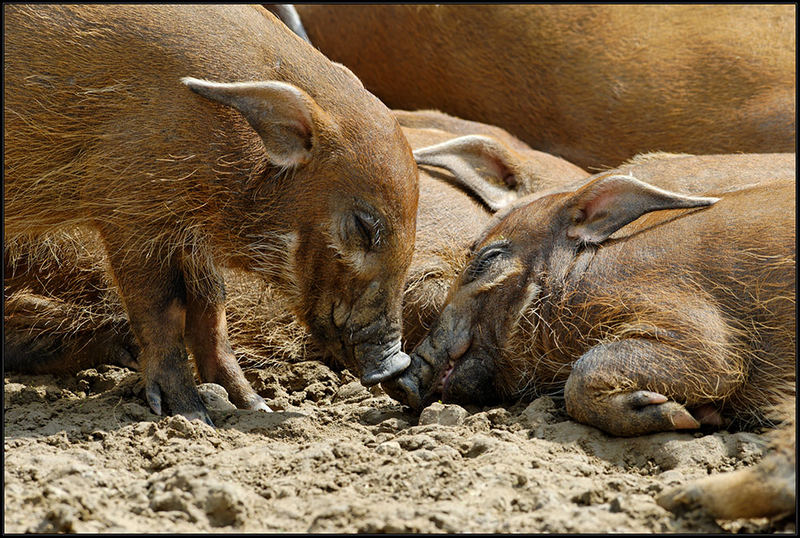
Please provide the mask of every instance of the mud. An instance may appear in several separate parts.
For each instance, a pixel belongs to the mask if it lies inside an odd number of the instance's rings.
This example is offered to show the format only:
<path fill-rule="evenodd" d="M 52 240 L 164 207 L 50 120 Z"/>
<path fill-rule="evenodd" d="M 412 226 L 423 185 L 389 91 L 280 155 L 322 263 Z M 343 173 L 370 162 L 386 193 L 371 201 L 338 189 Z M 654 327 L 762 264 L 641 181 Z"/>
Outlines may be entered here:
<path fill-rule="evenodd" d="M 674 517 L 653 500 L 661 490 L 711 473 L 736 469 L 759 461 L 763 434 L 747 432 L 664 433 L 629 439 L 615 438 L 567 419 L 562 402 L 544 396 L 528 404 L 486 408 L 433 404 L 416 417 L 375 387 L 366 390 L 348 370 L 337 371 L 317 362 L 301 362 L 248 371 L 246 376 L 275 412 L 267 413 L 234 409 L 219 385 L 200 385 L 216 428 L 178 416 L 162 418 L 151 413 L 141 397 L 141 375 L 124 367 L 102 366 L 65 377 L 6 375 L 4 390 L 4 524 L 6 532 L 335 532 L 339 533 L 446 532 L 795 532 L 794 520 L 715 521 L 693 512 Z"/>

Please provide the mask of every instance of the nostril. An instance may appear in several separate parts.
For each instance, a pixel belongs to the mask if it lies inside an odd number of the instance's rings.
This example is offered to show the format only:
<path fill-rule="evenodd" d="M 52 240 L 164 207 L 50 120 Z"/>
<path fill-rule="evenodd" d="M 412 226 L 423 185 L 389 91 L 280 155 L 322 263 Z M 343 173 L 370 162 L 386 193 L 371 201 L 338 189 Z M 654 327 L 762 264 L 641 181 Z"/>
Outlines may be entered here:
<path fill-rule="evenodd" d="M 403 392 L 405 397 L 404 403 L 408 405 L 413 409 L 419 409 L 421 402 L 421 397 L 418 391 L 418 387 L 412 383 L 409 379 L 404 376 L 397 379 L 397 384 Z"/>

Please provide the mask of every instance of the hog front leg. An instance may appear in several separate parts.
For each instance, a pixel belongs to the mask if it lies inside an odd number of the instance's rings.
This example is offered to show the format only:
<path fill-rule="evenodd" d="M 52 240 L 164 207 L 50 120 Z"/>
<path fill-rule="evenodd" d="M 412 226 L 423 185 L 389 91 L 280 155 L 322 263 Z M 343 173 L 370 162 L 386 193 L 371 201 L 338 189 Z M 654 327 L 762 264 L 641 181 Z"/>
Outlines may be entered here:
<path fill-rule="evenodd" d="M 228 393 L 230 401 L 239 408 L 244 409 L 271 411 L 262 397 L 257 394 L 246 379 L 229 343 L 224 302 L 225 297 L 224 286 L 221 277 L 216 277 L 210 293 L 205 295 L 189 290 L 187 294 L 186 342 L 194 357 L 198 372 L 202 381 L 216 383 L 225 388 Z"/>
<path fill-rule="evenodd" d="M 566 383 L 565 396 L 567 413 L 578 421 L 592 425 L 614 435 L 633 436 L 655 432 L 699 428 L 701 422 L 688 411 L 685 405 L 697 406 L 703 422 L 714 423 L 718 417 L 708 411 L 711 402 L 728 394 L 741 382 L 741 377 L 722 364 L 716 365 L 711 361 L 702 362 L 682 354 L 674 348 L 654 340 L 632 338 L 602 343 L 593 347 L 576 361 Z"/>
<path fill-rule="evenodd" d="M 199 419 L 213 425 L 195 384 L 193 372 L 189 362 L 184 339 L 186 315 L 186 288 L 182 271 L 177 268 L 177 264 L 164 263 L 155 255 L 146 260 L 137 259 L 138 265 L 132 269 L 131 263 L 134 256 L 125 249 L 111 243 L 104 237 L 113 274 L 128 315 L 132 331 L 140 347 L 138 362 L 144 380 L 146 400 L 155 414 L 180 414 L 190 420 Z"/>

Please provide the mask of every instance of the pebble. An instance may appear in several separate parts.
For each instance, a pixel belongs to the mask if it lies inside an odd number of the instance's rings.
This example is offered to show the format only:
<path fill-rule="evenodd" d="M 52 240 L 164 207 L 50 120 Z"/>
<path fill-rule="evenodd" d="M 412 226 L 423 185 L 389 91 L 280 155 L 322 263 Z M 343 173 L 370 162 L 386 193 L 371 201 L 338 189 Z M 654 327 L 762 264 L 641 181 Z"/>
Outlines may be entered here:
<path fill-rule="evenodd" d="M 435 402 L 423 410 L 420 415 L 419 421 L 419 425 L 438 424 L 448 426 L 455 426 L 463 424 L 468 414 L 466 410 L 458 405 L 450 404 L 444 404 Z"/>

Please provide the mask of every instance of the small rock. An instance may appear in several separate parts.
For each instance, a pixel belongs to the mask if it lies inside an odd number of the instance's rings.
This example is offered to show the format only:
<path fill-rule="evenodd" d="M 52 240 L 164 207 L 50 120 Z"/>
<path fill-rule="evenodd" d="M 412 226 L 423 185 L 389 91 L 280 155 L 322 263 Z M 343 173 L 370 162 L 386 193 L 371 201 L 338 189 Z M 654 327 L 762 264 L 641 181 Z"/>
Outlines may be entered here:
<path fill-rule="evenodd" d="M 680 471 L 675 469 L 671 469 L 664 472 L 657 476 L 662 483 L 669 485 L 681 483 L 684 477 L 684 473 Z"/>
<path fill-rule="evenodd" d="M 432 452 L 436 455 L 439 460 L 456 460 L 461 459 L 461 455 L 458 451 L 451 447 L 446 445 L 435 447 Z"/>
<path fill-rule="evenodd" d="M 422 448 L 429 449 L 433 449 L 439 446 L 438 442 L 428 434 L 415 434 L 414 435 L 402 436 L 397 439 L 397 441 L 403 449 L 411 451 L 417 450 Z"/>
<path fill-rule="evenodd" d="M 446 404 L 435 402 L 421 412 L 419 420 L 419 425 L 438 424 L 448 426 L 454 426 L 463 424 L 468 414 L 466 410 L 458 405 Z"/>
<path fill-rule="evenodd" d="M 205 404 L 209 411 L 228 411 L 235 410 L 236 406 L 229 401 L 227 391 L 220 385 L 213 383 L 203 383 L 198 386 L 198 391 Z"/>
<path fill-rule="evenodd" d="M 406 420 L 394 417 L 384 420 L 379 423 L 377 430 L 380 433 L 387 433 L 398 432 L 408 427 L 410 425 Z"/>
<path fill-rule="evenodd" d="M 147 419 L 150 414 L 148 410 L 143 406 L 135 402 L 124 402 L 121 406 L 125 414 L 129 417 L 136 421 L 143 421 Z"/>
<path fill-rule="evenodd" d="M 464 426 L 468 427 L 472 432 L 489 431 L 491 428 L 491 423 L 485 412 L 480 412 L 467 417 L 464 421 Z"/>
<path fill-rule="evenodd" d="M 552 422 L 555 410 L 555 404 L 550 397 L 544 396 L 535 400 L 526 407 L 520 414 L 518 420 L 524 427 L 534 429 L 544 424 Z"/>
<path fill-rule="evenodd" d="M 211 525 L 215 527 L 230 526 L 240 526 L 246 521 L 248 512 L 243 493 L 239 487 L 231 484 L 221 484 L 211 487 L 207 495 L 205 503 L 205 508 L 206 514 Z"/>
<path fill-rule="evenodd" d="M 178 437 L 192 437 L 194 430 L 192 423 L 185 417 L 181 415 L 174 415 L 164 419 L 164 423 L 168 430 L 168 436 L 171 437 L 177 436 Z"/>
<path fill-rule="evenodd" d="M 334 397 L 334 401 L 341 401 L 356 397 L 365 398 L 369 396 L 369 394 L 364 386 L 359 381 L 354 381 L 342 386 L 336 393 Z"/>
<path fill-rule="evenodd" d="M 572 497 L 571 500 L 573 503 L 585 506 L 600 504 L 606 502 L 606 495 L 602 490 L 596 489 L 590 489 Z"/>
<path fill-rule="evenodd" d="M 504 425 L 508 424 L 510 421 L 510 414 L 508 410 L 504 408 L 495 408 L 487 411 L 486 414 L 487 417 L 493 426 Z"/>
<path fill-rule="evenodd" d="M 417 460 L 422 461 L 435 461 L 438 459 L 437 455 L 432 450 L 425 448 L 421 448 L 413 452 L 413 454 Z"/>
<path fill-rule="evenodd" d="M 378 445 L 374 450 L 379 454 L 384 455 L 392 457 L 396 457 L 402 453 L 402 449 L 399 443 L 395 441 L 387 441 Z"/>
<path fill-rule="evenodd" d="M 469 440 L 466 449 L 466 457 L 473 458 L 478 456 L 488 451 L 497 445 L 498 441 L 485 435 L 477 434 Z"/>
<path fill-rule="evenodd" d="M 331 395 L 333 393 L 333 389 L 327 384 L 322 382 L 314 382 L 305 388 L 306 398 L 314 402 L 318 402 L 327 396 Z"/>

